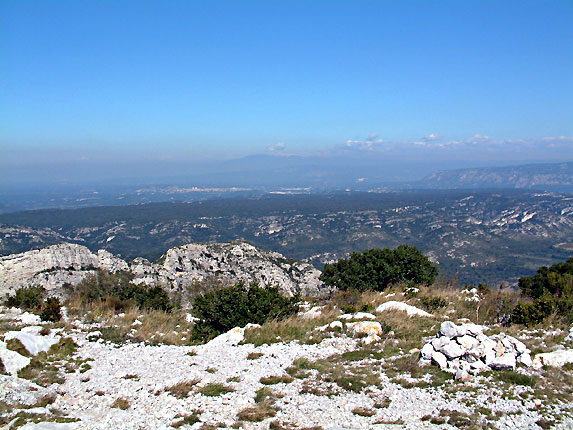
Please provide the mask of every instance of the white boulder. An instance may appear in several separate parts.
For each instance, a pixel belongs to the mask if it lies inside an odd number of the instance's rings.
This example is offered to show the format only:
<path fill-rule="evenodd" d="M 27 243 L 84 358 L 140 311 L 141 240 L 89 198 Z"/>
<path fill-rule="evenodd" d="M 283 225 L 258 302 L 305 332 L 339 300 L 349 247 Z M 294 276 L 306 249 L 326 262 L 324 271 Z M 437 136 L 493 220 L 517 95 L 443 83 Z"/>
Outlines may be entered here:
<path fill-rule="evenodd" d="M 390 301 L 380 305 L 376 308 L 376 312 L 380 313 L 388 311 L 405 311 L 410 317 L 412 316 L 433 317 L 433 315 L 427 312 L 408 304 L 403 302 L 394 301 Z"/>
<path fill-rule="evenodd" d="M 43 351 L 47 352 L 51 346 L 59 342 L 59 337 L 55 338 L 28 333 L 20 331 L 12 331 L 5 333 L 4 337 L 5 341 L 12 339 L 16 339 L 20 341 L 29 353 L 33 355 L 37 355 L 38 353 Z"/>
<path fill-rule="evenodd" d="M 370 313 L 362 312 L 357 312 L 359 313 L 351 314 L 344 314 L 338 317 L 339 319 L 350 320 L 362 320 L 366 319 L 375 320 L 376 316 Z"/>
<path fill-rule="evenodd" d="M 567 349 L 563 350 L 560 350 L 549 353 L 545 353 L 537 354 L 532 364 L 536 367 L 540 367 L 544 365 L 554 367 L 562 367 L 566 364 L 573 363 L 573 349 Z"/>
<path fill-rule="evenodd" d="M 365 335 L 369 336 L 371 335 L 375 335 L 379 336 L 383 334 L 382 326 L 379 322 L 371 321 L 362 321 L 358 322 L 348 323 L 347 327 L 353 331 L 355 335 Z"/>
<path fill-rule="evenodd" d="M 445 355 L 440 352 L 436 351 L 434 351 L 431 356 L 432 360 L 437 363 L 437 365 L 444 371 L 447 367 L 447 361 L 448 361 Z"/>
<path fill-rule="evenodd" d="M 239 344 L 240 342 L 244 340 L 244 334 L 245 330 L 249 328 L 260 327 L 260 324 L 247 324 L 244 328 L 236 327 L 227 332 L 220 335 L 216 337 L 206 344 L 210 346 L 223 345 L 230 345 L 234 346 Z"/>
<path fill-rule="evenodd" d="M 6 372 L 12 376 L 16 376 L 18 372 L 29 364 L 31 360 L 27 357 L 25 357 L 18 353 L 7 348 L 7 344 L 0 340 L 0 358 L 4 365 Z"/>
<path fill-rule="evenodd" d="M 494 359 L 489 363 L 489 367 L 494 370 L 515 370 L 516 366 L 516 355 L 508 353 Z"/>

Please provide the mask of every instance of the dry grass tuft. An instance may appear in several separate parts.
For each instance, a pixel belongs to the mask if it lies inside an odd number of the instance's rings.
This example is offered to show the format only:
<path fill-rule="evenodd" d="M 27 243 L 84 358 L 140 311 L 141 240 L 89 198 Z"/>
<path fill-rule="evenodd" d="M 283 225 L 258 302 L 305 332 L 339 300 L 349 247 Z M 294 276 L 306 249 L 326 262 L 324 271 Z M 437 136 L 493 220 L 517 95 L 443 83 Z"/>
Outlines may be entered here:
<path fill-rule="evenodd" d="M 340 312 L 331 310 L 314 319 L 303 319 L 298 316 L 293 316 L 279 321 L 275 320 L 268 321 L 259 328 L 252 328 L 245 330 L 245 338 L 243 342 L 259 346 L 265 344 L 270 344 L 280 342 L 289 342 L 294 340 L 298 340 L 302 343 L 318 343 L 330 334 L 324 334 L 314 331 L 316 327 L 324 325 L 333 321 Z"/>
<path fill-rule="evenodd" d="M 192 380 L 186 380 L 165 388 L 164 391 L 169 393 L 173 396 L 179 399 L 186 398 L 192 390 L 194 386 L 196 386 L 200 381 L 200 379 L 194 379 Z"/>
<path fill-rule="evenodd" d="M 288 375 L 272 375 L 274 376 L 262 377 L 260 378 L 260 382 L 264 385 L 273 385 L 281 383 L 290 383 L 294 381 L 293 377 L 292 377 Z"/>
<path fill-rule="evenodd" d="M 220 383 L 209 383 L 199 389 L 199 393 L 209 397 L 216 397 L 229 392 L 235 391 L 233 388 Z"/>
<path fill-rule="evenodd" d="M 122 410 L 126 410 L 128 409 L 130 405 L 128 400 L 124 398 L 117 398 L 111 406 L 113 408 L 118 408 Z"/>
<path fill-rule="evenodd" d="M 352 410 L 353 414 L 366 417 L 370 417 L 375 415 L 376 411 L 373 409 L 361 407 L 357 407 Z"/>
<path fill-rule="evenodd" d="M 6 340 L 6 345 L 7 349 L 9 349 L 18 353 L 23 356 L 28 357 L 32 357 L 32 355 L 25 347 L 19 339 L 14 338 L 7 341 Z"/>
<path fill-rule="evenodd" d="M 199 417 L 202 412 L 201 410 L 196 410 L 189 414 L 179 414 L 174 417 L 176 419 L 170 425 L 171 427 L 178 428 L 187 425 L 192 425 L 200 421 L 200 417 Z"/>
<path fill-rule="evenodd" d="M 255 360 L 262 357 L 265 354 L 258 352 L 252 352 L 248 354 L 247 357 L 248 360 Z"/>
<path fill-rule="evenodd" d="M 166 311 L 140 309 L 134 306 L 118 309 L 113 299 L 101 300 L 88 303 L 83 302 L 78 298 L 71 298 L 66 303 L 70 315 L 89 323 L 101 323 L 103 327 L 102 332 L 104 340 L 108 340 L 114 343 L 137 342 L 145 342 L 151 344 L 180 345 L 189 345 L 192 323 L 188 323 L 186 319 L 186 313 L 182 311 L 164 312 Z M 133 324 L 136 320 L 141 323 Z M 123 314 L 122 318 L 117 316 Z"/>

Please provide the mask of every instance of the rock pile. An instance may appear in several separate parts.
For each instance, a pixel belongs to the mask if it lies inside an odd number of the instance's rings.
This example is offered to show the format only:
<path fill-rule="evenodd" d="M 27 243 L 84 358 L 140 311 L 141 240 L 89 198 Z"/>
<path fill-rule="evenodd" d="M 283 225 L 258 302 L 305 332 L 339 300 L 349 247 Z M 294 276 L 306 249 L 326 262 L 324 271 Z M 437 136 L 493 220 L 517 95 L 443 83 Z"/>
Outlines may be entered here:
<path fill-rule="evenodd" d="M 484 327 L 474 324 L 463 324 L 459 326 L 450 321 L 444 321 L 441 326 L 440 330 L 436 336 L 424 345 L 420 353 L 420 365 L 437 364 L 442 370 L 456 374 L 457 379 L 467 379 L 470 374 L 476 374 L 485 370 L 515 370 L 518 363 L 526 366 L 532 366 L 530 352 L 522 342 L 510 336 L 503 334 L 496 335 L 489 337 L 483 334 Z"/>

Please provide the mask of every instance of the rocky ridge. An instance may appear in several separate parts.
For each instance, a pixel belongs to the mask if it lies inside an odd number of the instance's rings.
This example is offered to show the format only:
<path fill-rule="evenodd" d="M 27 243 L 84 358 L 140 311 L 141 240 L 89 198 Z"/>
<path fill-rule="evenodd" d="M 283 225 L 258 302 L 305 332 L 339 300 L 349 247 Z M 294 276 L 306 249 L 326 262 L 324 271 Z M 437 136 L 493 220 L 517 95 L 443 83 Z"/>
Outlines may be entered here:
<path fill-rule="evenodd" d="M 168 290 L 189 288 L 195 283 L 211 279 L 226 284 L 241 281 L 246 283 L 256 281 L 263 285 L 277 285 L 286 295 L 293 295 L 298 292 L 304 295 L 315 295 L 325 287 L 319 279 L 320 272 L 309 264 L 287 259 L 279 253 L 261 250 L 245 242 L 234 242 L 219 244 L 189 244 L 169 249 L 156 264 L 140 257 L 129 263 L 105 250 L 99 250 L 95 254 L 84 246 L 68 243 L 50 246 L 46 248 L 0 257 L 0 295 L 5 295 L 22 286 L 35 285 L 42 286 L 53 294 L 62 294 L 62 286 L 67 283 L 73 285 L 79 283 L 84 277 L 98 269 L 104 269 L 111 272 L 130 271 L 135 275 L 134 284 L 160 285 Z"/>

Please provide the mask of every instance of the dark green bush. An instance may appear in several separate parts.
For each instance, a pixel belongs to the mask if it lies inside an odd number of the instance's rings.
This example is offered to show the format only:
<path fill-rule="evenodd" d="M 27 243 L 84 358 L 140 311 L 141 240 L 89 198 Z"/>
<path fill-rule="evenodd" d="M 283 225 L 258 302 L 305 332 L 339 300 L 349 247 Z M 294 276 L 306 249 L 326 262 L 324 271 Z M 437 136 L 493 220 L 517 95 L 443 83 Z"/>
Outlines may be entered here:
<path fill-rule="evenodd" d="M 373 290 L 381 291 L 391 284 L 401 283 L 424 284 L 432 284 L 438 272 L 437 267 L 414 246 L 401 245 L 393 250 L 389 248 L 367 250 L 361 253 L 352 253 L 349 258 L 340 260 L 335 263 L 326 265 L 320 278 L 325 284 L 341 289 Z"/>
<path fill-rule="evenodd" d="M 74 291 L 84 302 L 90 302 L 100 300 L 104 300 L 109 297 L 114 296 L 121 298 L 125 291 L 130 289 L 134 275 L 130 272 L 120 271 L 113 273 L 100 269 L 99 268 L 95 274 L 86 276 L 74 289 Z"/>
<path fill-rule="evenodd" d="M 558 263 L 548 267 L 541 267 L 534 276 L 523 277 L 519 279 L 519 287 L 524 295 L 534 299 L 533 301 L 527 302 L 522 302 L 516 305 L 511 314 L 511 323 L 522 324 L 530 326 L 542 323 L 548 316 L 555 314 L 569 323 L 573 322 L 573 258 L 569 258 L 566 262 Z"/>
<path fill-rule="evenodd" d="M 192 314 L 200 320 L 195 323 L 191 336 L 194 341 L 205 341 L 214 337 L 235 327 L 242 327 L 249 323 L 261 324 L 270 319 L 280 319 L 298 312 L 297 297 L 287 298 L 282 295 L 277 287 L 262 288 L 257 283 L 253 283 L 248 286 L 241 283 L 234 286 L 220 288 L 203 293 L 195 297 L 192 306 Z"/>
<path fill-rule="evenodd" d="M 22 287 L 16 290 L 13 296 L 9 296 L 4 300 L 4 305 L 10 307 L 17 307 L 22 309 L 31 311 L 39 309 L 41 307 L 46 291 L 43 287 L 30 286 L 28 287 Z"/>
<path fill-rule="evenodd" d="M 523 324 L 527 326 L 531 326 L 542 323 L 550 315 L 555 314 L 563 319 L 565 323 L 569 323 L 573 322 L 573 297 L 560 298 L 553 296 L 546 295 L 531 302 L 521 302 L 516 305 L 512 312 L 510 322 L 516 324 Z"/>
<path fill-rule="evenodd" d="M 420 298 L 420 302 L 423 307 L 429 311 L 433 311 L 444 308 L 448 306 L 448 301 L 441 297 L 424 296 Z"/>
<path fill-rule="evenodd" d="M 54 297 L 51 297 L 46 299 L 41 311 L 40 316 L 43 321 L 47 321 L 56 322 L 60 320 L 62 316 L 61 315 L 61 305 L 59 299 Z"/>
<path fill-rule="evenodd" d="M 168 294 L 162 287 L 158 286 L 150 287 L 142 285 L 136 285 L 131 282 L 133 279 L 133 274 L 129 272 L 122 272 L 110 273 L 100 269 L 93 275 L 89 275 L 76 286 L 74 290 L 77 295 L 85 302 L 91 302 L 99 300 L 105 300 L 113 308 L 118 311 L 123 310 L 133 304 L 142 309 L 151 309 L 169 311 L 172 307 Z"/>
<path fill-rule="evenodd" d="M 538 269 L 537 274 L 533 276 L 529 276 L 520 278 L 518 285 L 523 294 L 527 296 L 535 299 L 547 294 L 551 295 L 562 296 L 573 295 L 573 258 L 569 258 L 566 262 L 558 263 L 548 267 L 544 266 Z"/>

